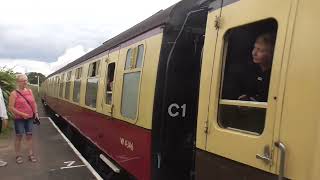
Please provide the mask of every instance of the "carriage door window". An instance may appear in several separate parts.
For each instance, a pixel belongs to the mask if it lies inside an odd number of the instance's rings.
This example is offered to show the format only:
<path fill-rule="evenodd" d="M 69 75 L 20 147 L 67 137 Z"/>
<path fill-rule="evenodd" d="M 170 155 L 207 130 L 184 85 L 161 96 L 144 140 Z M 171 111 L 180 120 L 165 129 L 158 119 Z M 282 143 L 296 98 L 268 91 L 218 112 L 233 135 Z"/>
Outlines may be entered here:
<path fill-rule="evenodd" d="M 132 49 L 130 48 L 127 52 L 125 66 L 125 70 L 129 69 L 130 67 L 131 69 L 132 55 Z"/>
<path fill-rule="evenodd" d="M 121 111 L 122 115 L 128 118 L 132 119 L 136 119 L 137 113 L 138 100 L 139 90 L 140 77 L 144 52 L 144 45 L 139 45 L 139 46 L 128 50 L 127 53 L 125 65 L 125 69 L 123 79 L 123 87 L 122 94 Z"/>
<path fill-rule="evenodd" d="M 96 108 L 97 93 L 98 89 L 99 71 L 99 66 L 100 62 L 98 61 L 91 63 L 89 66 L 87 81 L 86 92 L 85 99 L 85 103 L 88 107 L 89 106 L 93 108 Z"/>
<path fill-rule="evenodd" d="M 109 65 L 108 63 L 107 70 L 106 87 L 106 102 L 105 100 L 106 104 L 107 104 L 111 105 L 112 101 L 112 95 L 114 80 L 115 63 L 110 63 Z"/>
<path fill-rule="evenodd" d="M 71 78 L 71 73 L 73 72 L 69 71 L 67 74 L 66 84 L 65 91 L 65 99 L 69 100 L 70 96 L 70 92 Z"/>
<path fill-rule="evenodd" d="M 266 114 L 268 103 L 268 97 L 270 76 L 272 67 L 273 55 L 277 26 L 275 20 L 264 21 L 251 24 L 229 30 L 225 37 L 225 45 L 224 52 L 225 56 L 224 67 L 222 71 L 222 84 L 220 92 L 220 96 L 218 112 L 218 117 L 219 125 L 225 128 L 238 131 L 256 135 L 261 135 L 264 129 Z"/>
<path fill-rule="evenodd" d="M 59 88 L 60 88 L 59 91 L 59 97 L 63 98 L 61 97 L 63 97 L 63 93 L 64 81 L 64 74 L 62 74 Z"/>
<path fill-rule="evenodd" d="M 142 67 L 142 63 L 144 50 L 144 46 L 143 45 L 139 45 L 138 48 L 137 58 L 136 62 L 136 66 L 137 68 L 141 68 Z"/>
<path fill-rule="evenodd" d="M 47 91 L 46 91 L 50 97 L 51 95 L 51 79 L 52 78 L 48 79 L 48 82 Z"/>
<path fill-rule="evenodd" d="M 57 97 L 58 97 L 59 90 L 60 78 L 59 76 L 56 76 L 55 81 L 55 85 L 54 96 Z"/>
<path fill-rule="evenodd" d="M 77 67 L 75 74 L 74 84 L 73 91 L 73 101 L 79 103 L 80 99 L 80 91 L 81 81 L 82 67 L 78 68 Z"/>

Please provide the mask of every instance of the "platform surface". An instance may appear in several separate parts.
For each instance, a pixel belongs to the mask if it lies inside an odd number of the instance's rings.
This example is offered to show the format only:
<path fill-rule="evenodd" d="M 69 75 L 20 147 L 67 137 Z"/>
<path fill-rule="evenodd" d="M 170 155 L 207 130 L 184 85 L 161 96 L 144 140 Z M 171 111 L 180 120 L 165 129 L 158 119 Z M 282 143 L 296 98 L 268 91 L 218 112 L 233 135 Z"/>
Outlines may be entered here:
<path fill-rule="evenodd" d="M 87 180 L 100 179 L 96 173 L 77 153 L 73 150 L 71 146 L 63 136 L 52 123 L 51 119 L 47 117 L 43 110 L 43 107 L 39 107 L 41 122 L 41 126 L 34 126 L 33 137 L 35 154 L 39 162 L 33 163 L 29 161 L 28 162 L 26 145 L 25 140 L 22 144 L 22 153 L 24 162 L 18 165 L 15 161 L 14 140 L 14 135 L 7 140 L 7 144 L 3 141 L 0 142 L 0 158 L 8 163 L 8 165 L 4 167 L 0 167 L 0 179 L 3 180 L 69 180 L 73 179 L 80 180 Z"/>

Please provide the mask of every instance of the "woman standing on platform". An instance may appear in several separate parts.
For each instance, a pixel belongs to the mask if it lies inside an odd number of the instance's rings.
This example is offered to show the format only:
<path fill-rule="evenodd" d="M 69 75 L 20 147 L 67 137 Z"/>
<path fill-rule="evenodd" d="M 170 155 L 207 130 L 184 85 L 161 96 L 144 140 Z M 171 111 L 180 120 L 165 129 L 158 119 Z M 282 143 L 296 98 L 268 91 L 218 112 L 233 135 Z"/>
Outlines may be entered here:
<path fill-rule="evenodd" d="M 33 121 L 34 117 L 38 118 L 38 114 L 37 105 L 35 99 L 31 90 L 27 88 L 27 84 L 28 80 L 26 75 L 22 74 L 18 74 L 16 81 L 17 85 L 17 89 L 11 92 L 9 99 L 9 110 L 14 114 L 15 118 L 14 123 L 16 136 L 15 140 L 16 162 L 19 164 L 23 163 L 23 160 L 21 152 L 21 143 L 24 132 L 26 135 L 26 139 L 28 150 L 28 157 L 29 161 L 34 162 L 38 162 L 34 154 L 32 142 L 32 135 Z"/>

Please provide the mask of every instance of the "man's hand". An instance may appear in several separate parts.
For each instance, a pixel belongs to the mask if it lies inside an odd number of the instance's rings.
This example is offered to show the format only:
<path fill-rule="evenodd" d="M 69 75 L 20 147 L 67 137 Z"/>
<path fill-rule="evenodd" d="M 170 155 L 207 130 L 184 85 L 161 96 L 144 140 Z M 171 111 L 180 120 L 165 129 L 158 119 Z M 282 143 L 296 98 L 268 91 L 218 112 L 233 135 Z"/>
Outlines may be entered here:
<path fill-rule="evenodd" d="M 239 95 L 238 100 L 247 101 L 249 100 L 248 96 L 245 94 L 244 94 L 240 96 Z"/>
<path fill-rule="evenodd" d="M 239 96 L 238 99 L 238 100 L 245 101 L 257 101 L 254 97 L 250 97 L 244 94 L 244 95 Z"/>

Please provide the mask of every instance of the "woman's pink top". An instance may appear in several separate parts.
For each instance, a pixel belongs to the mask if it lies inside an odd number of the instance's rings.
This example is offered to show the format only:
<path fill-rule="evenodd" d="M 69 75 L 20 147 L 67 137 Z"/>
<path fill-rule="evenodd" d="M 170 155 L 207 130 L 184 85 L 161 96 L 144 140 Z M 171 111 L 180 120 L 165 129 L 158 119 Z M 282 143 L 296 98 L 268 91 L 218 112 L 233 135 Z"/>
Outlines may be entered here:
<path fill-rule="evenodd" d="M 30 89 L 25 89 L 27 90 L 19 90 L 20 93 L 28 100 L 32 107 L 32 109 L 25 99 L 17 92 L 16 93 L 16 97 L 14 107 L 17 110 L 24 113 L 28 114 L 31 119 L 33 116 L 33 109 L 35 109 L 35 101 Z M 24 118 L 20 116 L 16 114 L 15 114 L 15 119 L 22 119 Z"/>

